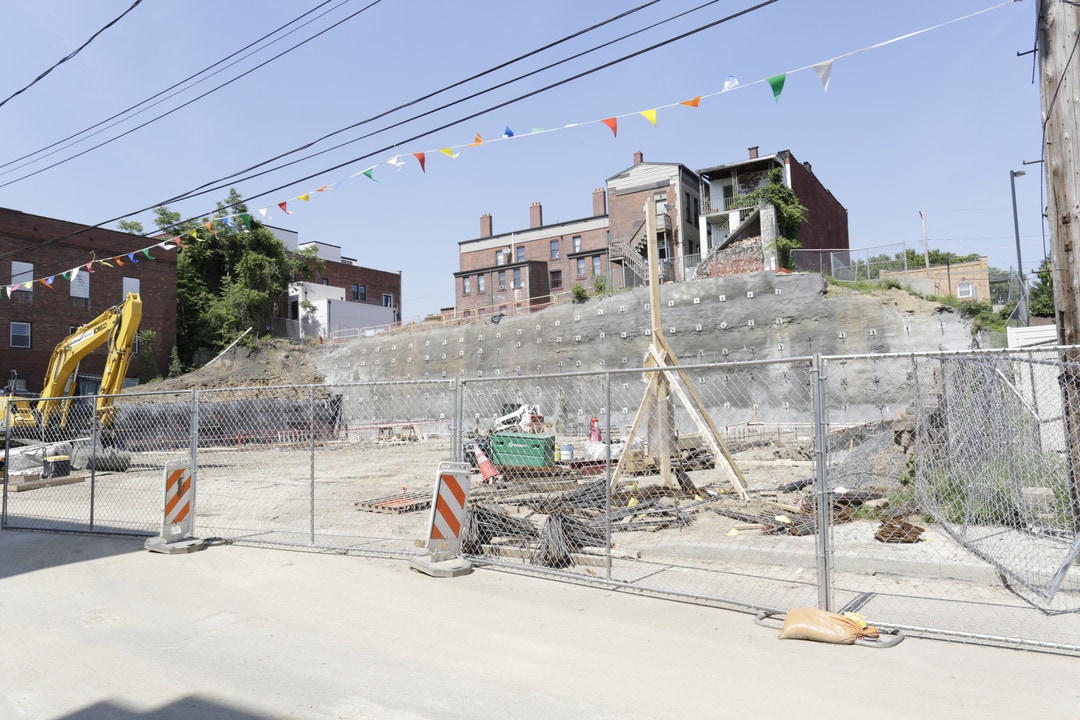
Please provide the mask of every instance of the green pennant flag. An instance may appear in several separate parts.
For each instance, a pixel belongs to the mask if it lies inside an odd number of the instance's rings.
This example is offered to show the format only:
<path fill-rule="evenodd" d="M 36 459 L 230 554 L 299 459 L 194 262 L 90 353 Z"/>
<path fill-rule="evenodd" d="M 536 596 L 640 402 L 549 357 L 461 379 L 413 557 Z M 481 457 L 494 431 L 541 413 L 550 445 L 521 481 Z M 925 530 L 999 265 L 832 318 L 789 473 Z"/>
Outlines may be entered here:
<path fill-rule="evenodd" d="M 767 79 L 767 81 L 771 87 L 774 97 L 774 101 L 778 102 L 779 98 L 784 86 L 786 78 L 786 73 L 779 75 Z"/>
<path fill-rule="evenodd" d="M 250 215 L 246 213 L 239 214 L 240 222 L 245 226 L 246 229 L 250 231 L 251 227 L 251 220 Z"/>
<path fill-rule="evenodd" d="M 373 181 L 377 181 L 373 176 L 373 172 L 374 168 L 370 168 L 366 170 L 361 173 Z"/>
<path fill-rule="evenodd" d="M 70 271 L 62 273 L 62 277 L 66 280 L 70 280 Z"/>
<path fill-rule="evenodd" d="M 149 248 L 145 248 L 141 251 L 145 256 L 147 258 L 151 260 L 157 259 L 153 257 L 149 252 Z"/>

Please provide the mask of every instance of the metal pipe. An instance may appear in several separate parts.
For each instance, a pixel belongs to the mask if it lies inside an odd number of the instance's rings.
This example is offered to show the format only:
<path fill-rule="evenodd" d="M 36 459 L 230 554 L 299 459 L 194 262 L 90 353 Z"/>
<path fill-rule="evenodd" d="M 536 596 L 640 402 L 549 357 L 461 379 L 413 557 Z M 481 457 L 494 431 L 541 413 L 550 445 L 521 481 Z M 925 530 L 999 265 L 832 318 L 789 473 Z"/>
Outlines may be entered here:
<path fill-rule="evenodd" d="M 1022 326 L 1027 326 L 1029 322 L 1028 317 L 1026 281 L 1022 267 L 1020 236 L 1019 230 L 1015 184 L 1015 178 L 1027 174 L 1022 170 L 1010 170 L 1010 179 L 1016 248 L 1018 281 L 1020 297 L 1018 303 L 1019 312 L 1018 318 Z"/>

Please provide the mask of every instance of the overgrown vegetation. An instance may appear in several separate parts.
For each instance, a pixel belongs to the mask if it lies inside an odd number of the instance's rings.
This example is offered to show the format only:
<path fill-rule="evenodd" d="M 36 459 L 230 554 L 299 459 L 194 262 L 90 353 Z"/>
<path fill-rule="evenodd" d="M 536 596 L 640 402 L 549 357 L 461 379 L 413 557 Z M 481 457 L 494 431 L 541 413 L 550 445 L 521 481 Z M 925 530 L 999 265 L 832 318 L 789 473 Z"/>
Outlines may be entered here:
<path fill-rule="evenodd" d="M 767 184 L 745 195 L 734 199 L 732 204 L 757 204 L 763 202 L 771 204 L 776 208 L 779 234 L 775 241 L 779 267 L 794 269 L 792 250 L 800 248 L 799 235 L 800 228 L 806 217 L 807 208 L 800 203 L 793 190 L 785 185 L 783 170 L 779 168 L 774 168 L 769 171 Z"/>
<path fill-rule="evenodd" d="M 1043 317 L 1055 317 L 1053 277 L 1050 258 L 1048 257 L 1042 261 L 1036 274 L 1038 278 L 1029 291 L 1029 311 L 1032 316 Z"/>
<path fill-rule="evenodd" d="M 589 297 L 587 289 L 580 283 L 575 283 L 571 289 L 571 295 L 573 303 L 584 303 Z"/>
<path fill-rule="evenodd" d="M 283 314 L 289 283 L 294 279 L 311 279 L 323 266 L 313 248 L 290 254 L 281 240 L 251 216 L 238 193 L 232 190 L 213 216 L 183 221 L 179 213 L 160 206 L 155 211 L 155 224 L 163 233 L 184 239 L 177 263 L 177 345 L 170 353 L 170 377 L 192 368 L 200 351 L 218 353 L 250 327 L 256 329 L 244 341 L 255 344 L 258 337 L 268 331 L 274 314 Z M 143 230 L 139 223 L 120 222 L 120 230 L 142 234 Z"/>

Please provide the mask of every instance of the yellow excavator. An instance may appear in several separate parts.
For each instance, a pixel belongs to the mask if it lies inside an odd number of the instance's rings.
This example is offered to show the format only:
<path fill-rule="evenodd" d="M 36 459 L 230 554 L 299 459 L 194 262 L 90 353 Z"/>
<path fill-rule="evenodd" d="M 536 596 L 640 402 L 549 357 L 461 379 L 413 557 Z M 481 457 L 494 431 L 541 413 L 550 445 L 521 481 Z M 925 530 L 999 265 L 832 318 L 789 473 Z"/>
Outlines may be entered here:
<path fill-rule="evenodd" d="M 96 416 L 103 429 L 111 428 L 117 413 L 112 396 L 120 392 L 129 366 L 142 314 L 142 302 L 138 293 L 128 293 L 123 302 L 103 312 L 95 319 L 80 327 L 56 346 L 51 357 L 41 393 L 37 399 L 18 398 L 14 395 L 0 396 L 0 426 L 9 421 L 13 435 L 44 437 L 63 435 L 67 431 L 75 392 L 79 363 L 91 353 L 108 341 L 108 352 L 96 405 Z"/>

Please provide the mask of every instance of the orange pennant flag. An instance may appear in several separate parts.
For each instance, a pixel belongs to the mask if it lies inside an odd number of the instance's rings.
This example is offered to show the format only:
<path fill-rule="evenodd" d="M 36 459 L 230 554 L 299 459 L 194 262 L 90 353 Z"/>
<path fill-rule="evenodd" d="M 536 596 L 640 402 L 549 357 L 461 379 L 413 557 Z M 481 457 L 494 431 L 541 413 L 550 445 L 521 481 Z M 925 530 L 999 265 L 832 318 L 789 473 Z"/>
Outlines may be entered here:
<path fill-rule="evenodd" d="M 655 127 L 657 123 L 656 116 L 656 109 L 649 109 L 651 110 L 640 111 L 640 114 L 648 120 Z"/>
<path fill-rule="evenodd" d="M 699 107 L 701 96 L 697 96 L 690 100 L 680 102 L 681 105 L 698 108 Z"/>
<path fill-rule="evenodd" d="M 209 232 L 213 232 L 212 229 L 212 221 L 207 221 L 204 226 L 207 230 Z"/>
<path fill-rule="evenodd" d="M 55 276 L 51 276 L 49 277 L 40 279 L 40 282 L 47 287 L 53 289 L 52 281 L 53 281 Z"/>
<path fill-rule="evenodd" d="M 423 172 L 426 174 L 426 154 L 423 152 L 412 153 L 417 159 Z"/>
<path fill-rule="evenodd" d="M 617 137 L 617 131 L 618 123 L 617 118 L 611 117 L 613 118 L 604 119 L 600 121 L 610 128 L 613 133 L 613 135 Z"/>
<path fill-rule="evenodd" d="M 480 133 L 476 133 L 475 139 L 473 143 L 469 144 L 470 147 L 476 147 L 482 145 L 483 141 Z"/>
<path fill-rule="evenodd" d="M 119 266 L 124 266 L 125 264 L 119 255 L 115 257 L 111 259 L 115 261 L 116 261 Z"/>

